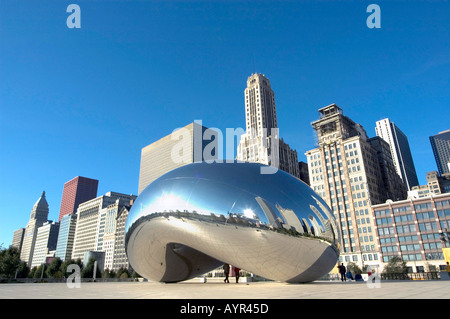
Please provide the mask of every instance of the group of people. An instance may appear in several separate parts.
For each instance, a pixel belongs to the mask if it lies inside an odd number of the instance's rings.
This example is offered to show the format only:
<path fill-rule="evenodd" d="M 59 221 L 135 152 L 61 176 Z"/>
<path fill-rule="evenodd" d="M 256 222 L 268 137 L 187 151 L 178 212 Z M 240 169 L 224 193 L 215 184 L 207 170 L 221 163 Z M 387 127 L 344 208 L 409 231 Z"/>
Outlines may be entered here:
<path fill-rule="evenodd" d="M 229 283 L 229 281 L 230 265 L 226 263 L 223 266 L 223 268 L 225 276 L 224 282 L 227 283 Z M 237 284 L 239 281 L 240 274 L 239 276 L 240 269 L 234 266 L 231 267 L 233 268 L 231 268 L 235 274 L 236 282 Z"/>
<path fill-rule="evenodd" d="M 359 281 L 363 281 L 362 277 L 360 274 L 356 274 L 354 278 L 353 275 L 351 271 L 346 269 L 346 268 L 342 262 L 338 267 L 339 272 L 340 276 L 342 282 L 347 281 L 347 278 L 350 282 L 352 280 Z"/>

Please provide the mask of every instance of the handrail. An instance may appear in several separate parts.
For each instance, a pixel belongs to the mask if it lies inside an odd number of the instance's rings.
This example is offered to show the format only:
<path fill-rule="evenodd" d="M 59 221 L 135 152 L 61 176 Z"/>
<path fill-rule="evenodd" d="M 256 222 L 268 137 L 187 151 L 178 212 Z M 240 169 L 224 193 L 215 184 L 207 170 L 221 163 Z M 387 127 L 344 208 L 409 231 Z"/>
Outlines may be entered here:
<path fill-rule="evenodd" d="M 421 272 L 417 273 L 382 273 L 380 274 L 381 280 L 436 280 L 440 279 L 440 273 L 438 272 Z"/>

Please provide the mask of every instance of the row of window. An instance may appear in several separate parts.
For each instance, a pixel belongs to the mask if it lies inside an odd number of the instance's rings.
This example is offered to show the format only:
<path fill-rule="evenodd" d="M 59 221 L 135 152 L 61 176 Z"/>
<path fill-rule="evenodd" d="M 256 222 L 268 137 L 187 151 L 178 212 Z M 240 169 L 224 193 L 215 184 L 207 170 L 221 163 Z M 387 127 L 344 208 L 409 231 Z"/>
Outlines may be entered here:
<path fill-rule="evenodd" d="M 450 206 L 450 200 L 443 200 L 441 201 L 436 201 L 435 203 L 436 207 L 443 207 Z"/>
<path fill-rule="evenodd" d="M 361 236 L 360 238 L 360 242 L 373 242 L 373 236 L 369 235 L 371 236 Z"/>
<path fill-rule="evenodd" d="M 426 210 L 432 209 L 432 205 L 431 202 L 427 202 L 427 203 L 418 204 L 414 205 L 414 209 L 417 211 Z"/>
<path fill-rule="evenodd" d="M 421 237 L 422 241 L 426 242 L 427 241 L 431 241 L 433 240 L 437 242 L 435 243 L 440 243 L 440 237 L 439 233 L 430 233 L 428 234 L 422 234 Z M 417 235 L 410 235 L 408 236 L 398 236 L 398 241 L 399 243 L 412 242 L 418 242 L 419 240 L 419 236 Z M 392 244 L 396 244 L 397 242 L 396 238 L 394 237 L 383 237 L 385 238 L 380 238 L 380 243 L 381 245 Z"/>
<path fill-rule="evenodd" d="M 422 204 L 414 205 L 414 210 L 419 212 L 416 215 L 418 219 L 435 218 L 434 213 L 431 211 L 433 207 L 431 203 L 424 203 Z M 393 214 L 400 213 L 411 212 L 411 206 L 403 206 L 399 207 L 393 208 Z M 375 210 L 375 216 L 380 217 L 388 215 L 392 215 L 390 209 L 384 209 L 382 210 Z M 450 217 L 450 209 L 440 209 L 437 210 L 439 218 L 446 216 Z M 441 207 L 444 205 L 449 205 L 450 200 L 446 201 L 435 201 L 436 207 Z M 429 210 L 426 212 L 421 212 L 424 210 Z M 426 214 L 430 215 L 427 217 L 426 216 Z"/>
<path fill-rule="evenodd" d="M 442 218 L 443 217 L 450 217 L 450 209 L 446 209 L 444 210 L 437 210 L 438 216 Z"/>
<path fill-rule="evenodd" d="M 359 235 L 360 234 L 371 233 L 372 231 L 371 226 L 366 226 L 368 227 L 362 227 L 358 228 Z"/>
<path fill-rule="evenodd" d="M 412 233 L 417 232 L 416 224 L 408 224 L 406 225 L 397 225 L 395 228 L 398 234 L 408 233 Z M 435 231 L 439 230 L 438 226 L 436 222 L 421 222 L 423 223 L 418 223 L 419 231 L 424 232 L 431 231 Z M 382 236 L 385 235 L 394 234 L 394 229 L 393 225 L 388 227 L 378 227 L 378 234 Z M 440 225 L 441 229 L 450 229 L 450 221 L 444 220 L 445 221 L 440 221 Z M 383 218 L 381 219 L 377 219 L 377 225 L 381 225 L 385 224 L 390 224 L 390 218 Z"/>
<path fill-rule="evenodd" d="M 345 261 L 346 262 L 358 262 L 359 256 L 357 255 L 353 255 L 351 256 L 347 255 L 345 256 L 340 256 L 339 259 L 341 263 Z M 363 260 L 366 261 L 378 260 L 378 254 L 376 253 L 365 253 L 367 254 L 363 254 Z"/>

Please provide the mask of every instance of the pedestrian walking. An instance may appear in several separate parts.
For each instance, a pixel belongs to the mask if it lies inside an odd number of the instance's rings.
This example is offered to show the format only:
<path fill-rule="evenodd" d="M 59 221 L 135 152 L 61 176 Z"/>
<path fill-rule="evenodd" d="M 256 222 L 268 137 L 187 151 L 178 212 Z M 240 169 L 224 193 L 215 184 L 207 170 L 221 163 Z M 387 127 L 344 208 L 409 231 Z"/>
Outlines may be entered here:
<path fill-rule="evenodd" d="M 236 283 L 240 282 L 239 281 L 240 274 L 239 276 L 240 269 L 236 267 L 234 267 L 235 276 L 236 280 Z"/>
<path fill-rule="evenodd" d="M 228 280 L 229 275 L 230 265 L 227 263 L 226 262 L 223 266 L 224 273 L 225 277 L 224 281 L 225 283 L 229 283 L 229 278 Z"/>

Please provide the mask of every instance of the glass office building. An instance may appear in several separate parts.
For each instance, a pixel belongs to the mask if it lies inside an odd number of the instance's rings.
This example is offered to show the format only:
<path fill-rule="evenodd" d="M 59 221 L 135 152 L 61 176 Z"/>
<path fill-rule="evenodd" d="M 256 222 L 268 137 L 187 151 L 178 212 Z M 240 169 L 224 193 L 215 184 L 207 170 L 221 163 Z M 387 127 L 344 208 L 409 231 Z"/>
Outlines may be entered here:
<path fill-rule="evenodd" d="M 438 171 L 441 175 L 446 173 L 450 173 L 449 163 L 450 161 L 450 130 L 446 130 L 436 135 L 430 137 L 430 141 L 435 159 Z"/>
<path fill-rule="evenodd" d="M 76 223 L 77 219 L 75 214 L 70 214 L 63 216 L 60 222 L 60 226 L 57 245 L 56 250 L 55 257 L 59 257 L 63 261 L 71 258 L 75 233 Z"/>

